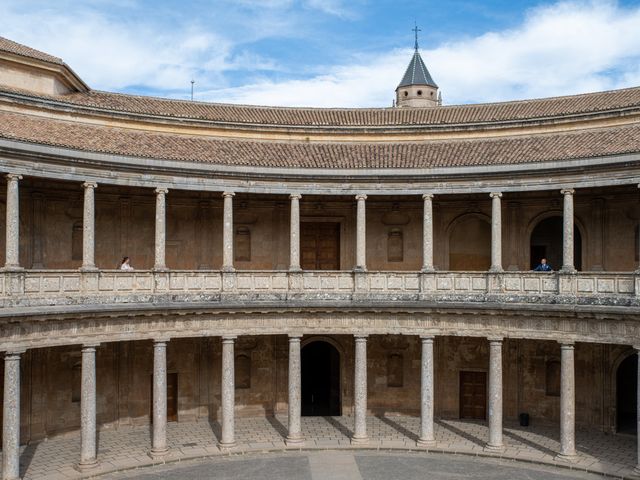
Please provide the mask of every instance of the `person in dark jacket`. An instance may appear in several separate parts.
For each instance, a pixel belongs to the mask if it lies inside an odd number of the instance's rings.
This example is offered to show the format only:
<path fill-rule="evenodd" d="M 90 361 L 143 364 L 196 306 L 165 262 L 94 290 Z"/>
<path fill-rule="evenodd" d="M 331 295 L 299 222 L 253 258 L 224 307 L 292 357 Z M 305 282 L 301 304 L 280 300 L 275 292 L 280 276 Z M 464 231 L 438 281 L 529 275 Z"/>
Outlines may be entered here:
<path fill-rule="evenodd" d="M 539 265 L 534 268 L 534 271 L 540 271 L 549 272 L 553 270 L 552 268 L 547 262 L 546 258 L 542 258 Z"/>

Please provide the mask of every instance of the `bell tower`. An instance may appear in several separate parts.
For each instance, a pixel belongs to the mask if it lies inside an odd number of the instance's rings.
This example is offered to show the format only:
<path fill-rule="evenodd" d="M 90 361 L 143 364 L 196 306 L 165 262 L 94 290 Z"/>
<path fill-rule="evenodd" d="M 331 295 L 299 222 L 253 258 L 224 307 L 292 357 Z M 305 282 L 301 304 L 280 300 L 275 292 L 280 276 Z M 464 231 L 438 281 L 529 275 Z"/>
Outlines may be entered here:
<path fill-rule="evenodd" d="M 435 107 L 441 105 L 441 97 L 438 91 L 438 87 L 429 72 L 419 52 L 418 41 L 418 33 L 420 30 L 416 25 L 413 30 L 415 33 L 415 39 L 414 54 L 400 83 L 396 89 L 396 107 Z"/>

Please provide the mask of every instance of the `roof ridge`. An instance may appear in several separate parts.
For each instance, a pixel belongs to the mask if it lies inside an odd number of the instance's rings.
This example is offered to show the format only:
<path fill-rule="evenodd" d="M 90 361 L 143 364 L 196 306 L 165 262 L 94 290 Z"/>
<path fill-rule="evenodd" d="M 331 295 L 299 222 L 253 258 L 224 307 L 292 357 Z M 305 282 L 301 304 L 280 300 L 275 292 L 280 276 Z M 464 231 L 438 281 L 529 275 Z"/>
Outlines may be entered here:
<path fill-rule="evenodd" d="M 16 42 L 5 37 L 0 36 L 0 51 L 2 51 L 21 56 L 61 65 L 64 65 L 64 61 L 60 58 L 41 51 L 20 43 Z"/>

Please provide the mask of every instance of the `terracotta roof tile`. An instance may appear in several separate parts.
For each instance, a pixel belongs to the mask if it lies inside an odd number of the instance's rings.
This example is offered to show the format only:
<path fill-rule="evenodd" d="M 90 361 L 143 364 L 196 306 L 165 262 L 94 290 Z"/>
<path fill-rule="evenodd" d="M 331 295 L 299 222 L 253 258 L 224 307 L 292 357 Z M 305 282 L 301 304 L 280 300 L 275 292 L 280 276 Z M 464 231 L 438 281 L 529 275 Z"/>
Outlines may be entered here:
<path fill-rule="evenodd" d="M 60 65 L 64 65 L 63 60 L 57 57 L 48 54 L 0 36 L 0 51 L 8 52 L 14 54 Z"/>
<path fill-rule="evenodd" d="M 282 142 L 242 140 L 155 133 L 53 120 L 0 111 L 0 138 L 64 147 L 85 151 L 159 159 L 264 167 L 353 168 L 421 168 L 503 164 L 519 164 L 640 152 L 640 123 L 629 126 L 586 130 L 569 133 L 503 137 L 499 138 L 431 141 L 404 143 L 336 143 Z"/>

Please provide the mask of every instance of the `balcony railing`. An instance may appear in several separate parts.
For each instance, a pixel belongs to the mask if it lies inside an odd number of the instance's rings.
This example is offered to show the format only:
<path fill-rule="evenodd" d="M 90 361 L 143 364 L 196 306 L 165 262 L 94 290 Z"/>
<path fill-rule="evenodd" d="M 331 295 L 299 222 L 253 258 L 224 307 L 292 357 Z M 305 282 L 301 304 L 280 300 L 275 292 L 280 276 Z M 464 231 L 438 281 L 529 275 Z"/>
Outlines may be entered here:
<path fill-rule="evenodd" d="M 313 271 L 296 272 L 280 271 L 238 271 L 232 273 L 200 270 L 188 271 L 133 271 L 105 270 L 97 272 L 82 272 L 75 270 L 26 270 L 0 273 L 0 304 L 4 306 L 54 305 L 104 303 L 152 303 L 188 301 L 205 302 L 218 302 L 234 298 L 255 301 L 292 301 L 296 300 L 337 301 L 367 300 L 391 302 L 414 301 L 525 303 L 564 303 L 618 305 L 636 305 L 640 296 L 640 276 L 633 273 L 583 272 L 572 274 L 532 272 L 506 272 L 502 273 L 441 271 L 432 273 L 387 271 L 383 272 Z"/>

